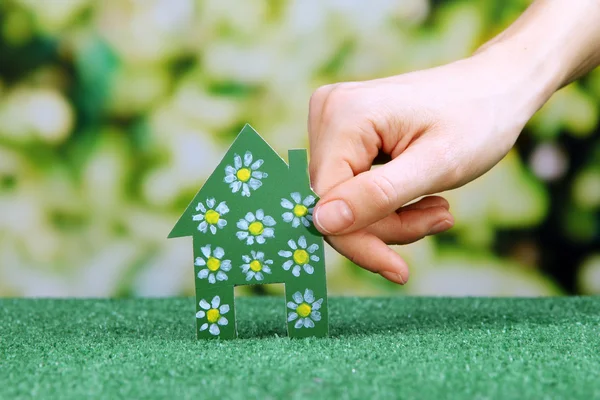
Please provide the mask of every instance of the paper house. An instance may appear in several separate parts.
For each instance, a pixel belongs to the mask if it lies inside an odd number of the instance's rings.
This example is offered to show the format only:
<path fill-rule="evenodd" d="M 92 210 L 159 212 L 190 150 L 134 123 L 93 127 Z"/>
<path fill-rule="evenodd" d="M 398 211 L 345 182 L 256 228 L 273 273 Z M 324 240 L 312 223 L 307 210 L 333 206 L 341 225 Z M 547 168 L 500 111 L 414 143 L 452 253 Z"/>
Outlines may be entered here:
<path fill-rule="evenodd" d="M 237 337 L 234 301 L 234 285 L 281 283 L 285 284 L 285 302 L 281 302 L 281 315 L 286 317 L 289 337 L 326 336 L 328 332 L 328 313 L 323 236 L 313 227 L 312 214 L 318 197 L 310 188 L 306 150 L 289 150 L 289 167 L 252 127 L 246 124 L 218 166 L 194 198 L 169 234 L 169 238 L 192 236 L 193 242 L 197 332 L 198 338 L 218 338 L 229 339 Z"/>

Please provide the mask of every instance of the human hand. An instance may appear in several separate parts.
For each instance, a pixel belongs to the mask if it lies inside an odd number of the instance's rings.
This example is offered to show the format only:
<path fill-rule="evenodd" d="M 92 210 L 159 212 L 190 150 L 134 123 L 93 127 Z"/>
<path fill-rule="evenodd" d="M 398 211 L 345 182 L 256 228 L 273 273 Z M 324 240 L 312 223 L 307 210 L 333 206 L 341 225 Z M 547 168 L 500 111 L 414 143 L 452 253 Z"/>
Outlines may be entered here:
<path fill-rule="evenodd" d="M 543 74 L 534 75 L 531 69 L 518 65 L 501 50 L 489 49 L 467 59 L 436 68 L 372 81 L 335 84 L 319 88 L 311 98 L 308 123 L 311 153 L 310 172 L 314 188 L 321 197 L 314 214 L 314 223 L 335 249 L 355 263 L 392 281 L 403 284 L 407 281 L 409 273 L 406 262 L 385 244 L 406 244 L 451 228 L 454 222 L 447 202 L 439 196 L 426 197 L 410 205 L 406 204 L 420 197 L 458 187 L 480 176 L 504 157 L 513 145 L 526 122 L 543 103 L 552 91 L 547 89 Z M 373 162 L 380 151 L 389 154 L 393 160 L 372 170 Z"/>

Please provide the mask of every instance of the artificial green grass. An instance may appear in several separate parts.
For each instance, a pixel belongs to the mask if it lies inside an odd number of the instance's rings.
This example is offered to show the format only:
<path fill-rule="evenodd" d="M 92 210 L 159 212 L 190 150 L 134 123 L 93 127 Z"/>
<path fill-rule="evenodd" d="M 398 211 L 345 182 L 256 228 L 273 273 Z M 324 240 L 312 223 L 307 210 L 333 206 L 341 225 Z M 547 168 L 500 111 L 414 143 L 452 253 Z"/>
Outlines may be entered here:
<path fill-rule="evenodd" d="M 64 399 L 73 398 L 305 398 L 409 399 L 472 398 L 522 399 L 527 398 L 600 398 L 600 298 L 495 299 L 399 298 L 330 298 L 330 337 L 323 339 L 288 339 L 285 332 L 283 298 L 240 298 L 236 305 L 240 339 L 231 341 L 197 341 L 195 337 L 194 304 L 192 299 L 70 300 L 0 299 L 0 399 L 40 396 Z"/>

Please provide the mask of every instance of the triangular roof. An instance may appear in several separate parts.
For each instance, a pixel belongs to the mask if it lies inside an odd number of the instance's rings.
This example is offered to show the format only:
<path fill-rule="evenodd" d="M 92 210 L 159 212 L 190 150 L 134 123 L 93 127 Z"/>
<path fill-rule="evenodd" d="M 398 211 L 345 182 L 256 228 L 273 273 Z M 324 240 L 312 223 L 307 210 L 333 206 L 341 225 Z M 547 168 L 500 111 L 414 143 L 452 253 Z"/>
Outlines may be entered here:
<path fill-rule="evenodd" d="M 240 161 L 245 158 L 249 148 L 254 156 L 253 162 L 265 159 L 270 171 L 275 171 L 280 174 L 285 172 L 285 182 L 292 180 L 302 187 L 316 198 L 316 194 L 311 190 L 309 182 L 306 149 L 293 149 L 288 152 L 290 167 L 277 152 L 247 123 L 240 132 L 218 165 L 194 197 L 169 234 L 169 238 L 192 236 L 197 230 L 198 222 L 192 220 L 191 216 L 197 213 L 196 206 L 199 202 L 206 200 L 207 196 L 218 196 L 220 192 L 227 192 L 227 196 L 231 197 L 231 186 L 224 182 L 227 169 L 233 166 L 235 157 L 239 157 Z M 236 194 L 241 202 L 245 195 L 241 193 L 248 187 L 237 191 Z M 254 192 L 250 189 L 243 193 L 249 193 L 247 197 L 252 196 Z M 264 179 L 269 179 L 266 173 Z M 211 193 L 205 193 L 209 188 Z M 280 175 L 279 179 L 284 180 Z M 276 178 L 272 175 L 271 179 Z"/>

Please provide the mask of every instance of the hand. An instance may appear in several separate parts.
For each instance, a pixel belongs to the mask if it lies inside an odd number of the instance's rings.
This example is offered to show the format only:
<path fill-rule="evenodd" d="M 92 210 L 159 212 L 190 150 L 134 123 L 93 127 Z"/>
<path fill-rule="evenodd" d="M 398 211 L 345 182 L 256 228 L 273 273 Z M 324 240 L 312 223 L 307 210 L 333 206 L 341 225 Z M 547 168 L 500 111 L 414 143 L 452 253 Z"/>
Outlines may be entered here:
<path fill-rule="evenodd" d="M 540 77 L 517 65 L 500 50 L 490 49 L 464 60 L 436 68 L 372 81 L 334 84 L 319 88 L 311 98 L 309 114 L 309 133 L 311 153 L 310 170 L 314 189 L 321 197 L 314 214 L 315 224 L 335 249 L 357 264 L 392 281 L 403 284 L 408 280 L 409 272 L 406 262 L 385 244 L 406 244 L 451 228 L 454 222 L 447 202 L 441 197 L 426 197 L 410 205 L 406 204 L 420 197 L 458 187 L 480 176 L 504 157 L 514 144 L 525 123 L 547 98 L 547 91 L 542 88 Z M 393 160 L 372 170 L 374 158 L 381 152 L 389 154 Z"/>

